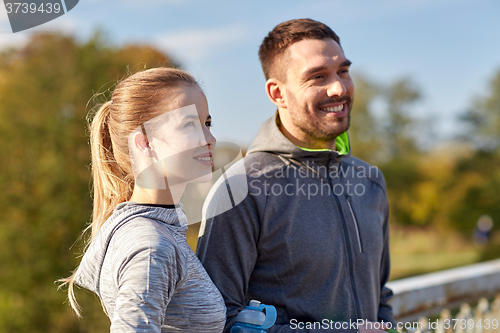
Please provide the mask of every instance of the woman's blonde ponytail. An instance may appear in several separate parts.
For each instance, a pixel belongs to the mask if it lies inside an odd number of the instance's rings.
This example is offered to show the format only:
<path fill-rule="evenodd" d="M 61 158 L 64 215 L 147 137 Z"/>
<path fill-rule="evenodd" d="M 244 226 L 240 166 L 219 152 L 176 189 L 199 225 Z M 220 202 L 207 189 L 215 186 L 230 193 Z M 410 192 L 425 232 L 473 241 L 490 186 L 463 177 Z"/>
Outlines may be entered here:
<path fill-rule="evenodd" d="M 107 102 L 98 109 L 93 118 L 89 123 L 90 133 L 90 144 L 92 159 L 93 195 L 93 217 L 91 225 L 91 236 L 90 241 L 94 238 L 97 232 L 102 225 L 112 213 L 115 207 L 120 203 L 128 200 L 132 194 L 134 183 L 133 178 L 128 172 L 124 171 L 115 158 L 114 154 L 109 122 L 112 102 Z"/>
<path fill-rule="evenodd" d="M 119 203 L 125 201 L 130 197 L 133 188 L 133 184 L 127 184 L 124 180 L 126 177 L 114 158 L 112 142 L 108 123 L 110 115 L 111 101 L 101 105 L 92 117 L 92 112 L 89 116 L 90 144 L 92 160 L 93 192 L 93 215 L 92 222 L 89 227 L 91 230 L 91 235 L 88 243 L 90 243 L 95 236 L 102 225 L 111 214 L 115 206 Z M 71 306 L 79 318 L 81 315 L 81 309 L 76 300 L 74 293 L 74 282 L 76 269 L 71 276 L 59 281 L 64 283 L 60 287 L 68 285 L 68 298 Z"/>

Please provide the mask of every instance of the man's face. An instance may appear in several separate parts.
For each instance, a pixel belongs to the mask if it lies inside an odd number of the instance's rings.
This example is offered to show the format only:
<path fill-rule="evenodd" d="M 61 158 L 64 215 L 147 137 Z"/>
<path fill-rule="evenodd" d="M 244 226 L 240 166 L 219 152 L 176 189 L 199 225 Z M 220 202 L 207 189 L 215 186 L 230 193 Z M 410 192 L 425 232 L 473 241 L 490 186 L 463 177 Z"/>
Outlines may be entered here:
<path fill-rule="evenodd" d="M 284 90 L 284 96 L 285 112 L 280 113 L 282 123 L 286 130 L 301 142 L 310 148 L 328 148 L 333 140 L 348 129 L 353 99 L 354 87 L 349 71 L 350 62 L 345 56 L 338 43 L 332 39 L 328 38 L 322 40 L 306 39 L 293 44 L 286 51 L 283 71 L 286 76 L 286 80 L 283 84 Z"/>

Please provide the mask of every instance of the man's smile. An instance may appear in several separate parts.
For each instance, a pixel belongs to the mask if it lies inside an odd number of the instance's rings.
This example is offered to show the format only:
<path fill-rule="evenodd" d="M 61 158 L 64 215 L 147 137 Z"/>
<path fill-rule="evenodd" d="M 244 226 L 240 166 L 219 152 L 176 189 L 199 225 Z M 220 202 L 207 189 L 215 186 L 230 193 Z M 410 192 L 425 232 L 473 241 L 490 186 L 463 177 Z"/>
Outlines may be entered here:
<path fill-rule="evenodd" d="M 339 113 L 345 110 L 346 109 L 345 104 L 345 102 L 340 104 L 334 105 L 327 105 L 319 108 L 320 111 L 331 113 Z"/>

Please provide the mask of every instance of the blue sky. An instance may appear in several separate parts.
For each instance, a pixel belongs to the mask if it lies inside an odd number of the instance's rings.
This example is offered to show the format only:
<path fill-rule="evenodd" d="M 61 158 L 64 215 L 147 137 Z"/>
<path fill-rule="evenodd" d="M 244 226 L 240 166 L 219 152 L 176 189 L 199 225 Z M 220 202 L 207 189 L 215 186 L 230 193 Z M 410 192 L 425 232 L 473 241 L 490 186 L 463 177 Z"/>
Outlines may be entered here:
<path fill-rule="evenodd" d="M 71 11 L 58 19 L 28 31 L 12 34 L 4 7 L 0 8 L 0 47 L 20 45 L 35 31 L 60 30 L 85 38 L 97 28 L 104 30 L 115 44 L 134 43 L 151 44 L 168 53 L 199 79 L 207 95 L 214 122 L 213 132 L 219 141 L 231 141 L 246 147 L 255 135 L 261 123 L 273 114 L 275 108 L 268 100 L 264 91 L 264 79 L 257 56 L 258 48 L 263 38 L 278 23 L 290 19 L 308 17 L 321 21 L 330 26 L 340 37 L 345 54 L 353 63 L 352 70 L 366 75 L 374 81 L 387 84 L 403 76 L 410 76 L 423 92 L 423 99 L 414 109 L 415 117 L 432 119 L 442 138 L 457 132 L 456 116 L 470 106 L 473 98 L 485 93 L 488 82 L 500 67 L 500 0 L 432 0 L 284 1 L 151 0 L 80 0 L 79 4 Z"/>

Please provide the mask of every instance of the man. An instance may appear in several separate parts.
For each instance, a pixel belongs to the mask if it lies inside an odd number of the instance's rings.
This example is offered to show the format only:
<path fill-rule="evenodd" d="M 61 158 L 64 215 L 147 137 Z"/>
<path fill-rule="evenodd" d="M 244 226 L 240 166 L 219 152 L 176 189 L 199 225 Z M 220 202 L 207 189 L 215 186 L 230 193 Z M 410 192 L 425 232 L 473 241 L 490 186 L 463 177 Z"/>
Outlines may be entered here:
<path fill-rule="evenodd" d="M 354 86 L 349 73 L 350 62 L 345 56 L 336 34 L 324 24 L 307 18 L 280 23 L 264 40 L 258 52 L 266 78 L 266 93 L 278 109 L 276 115 L 264 123 L 242 162 L 235 164 L 213 187 L 204 208 L 204 215 L 198 243 L 198 256 L 225 299 L 227 310 L 226 332 L 234 325 L 236 316 L 253 299 L 276 306 L 278 319 L 269 332 L 321 332 L 332 331 L 355 332 L 380 332 L 387 327 L 372 322 L 393 322 L 392 310 L 388 302 L 393 293 L 384 286 L 389 276 L 388 205 L 384 178 L 378 169 L 351 156 L 347 132 L 353 100 Z"/>

